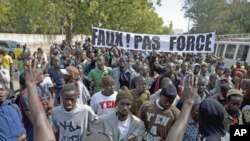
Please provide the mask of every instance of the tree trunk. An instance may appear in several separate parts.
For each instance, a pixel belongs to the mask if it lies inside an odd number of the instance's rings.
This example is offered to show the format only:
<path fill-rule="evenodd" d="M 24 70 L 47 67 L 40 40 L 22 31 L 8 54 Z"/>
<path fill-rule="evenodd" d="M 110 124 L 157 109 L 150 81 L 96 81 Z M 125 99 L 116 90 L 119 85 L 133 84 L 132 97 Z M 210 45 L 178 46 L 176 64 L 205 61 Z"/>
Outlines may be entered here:
<path fill-rule="evenodd" d="M 66 41 L 67 45 L 71 45 L 72 44 L 72 40 L 74 35 L 73 32 L 74 32 L 73 29 L 73 22 L 71 19 L 68 27 L 67 25 L 65 28 L 66 36 Z"/>

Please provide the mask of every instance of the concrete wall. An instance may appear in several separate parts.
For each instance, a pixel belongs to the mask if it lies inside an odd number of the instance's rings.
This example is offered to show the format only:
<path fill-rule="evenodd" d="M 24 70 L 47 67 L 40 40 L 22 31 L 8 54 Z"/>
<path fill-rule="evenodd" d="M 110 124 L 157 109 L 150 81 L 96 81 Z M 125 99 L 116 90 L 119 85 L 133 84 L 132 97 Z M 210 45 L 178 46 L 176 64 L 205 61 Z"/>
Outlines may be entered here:
<path fill-rule="evenodd" d="M 24 34 L 6 33 L 0 33 L 0 40 L 13 40 L 25 44 L 23 43 L 30 44 L 51 44 L 52 42 L 56 43 L 60 43 L 65 39 L 65 35 L 52 35 L 34 34 Z M 74 35 L 73 41 L 84 41 L 85 39 L 85 35 L 76 35 L 75 37 Z"/>

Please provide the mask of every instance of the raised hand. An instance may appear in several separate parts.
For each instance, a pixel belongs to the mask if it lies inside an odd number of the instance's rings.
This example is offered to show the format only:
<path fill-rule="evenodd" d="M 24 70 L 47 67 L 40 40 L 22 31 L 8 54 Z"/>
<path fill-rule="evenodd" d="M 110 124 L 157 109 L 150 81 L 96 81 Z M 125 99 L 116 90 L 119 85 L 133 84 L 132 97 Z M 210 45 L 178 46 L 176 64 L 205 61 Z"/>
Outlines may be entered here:
<path fill-rule="evenodd" d="M 185 134 L 189 119 L 190 119 L 191 111 L 194 104 L 198 95 L 197 92 L 197 81 L 198 83 L 197 76 L 196 78 L 193 74 L 189 74 L 185 76 L 184 81 L 184 89 L 183 94 L 184 104 L 183 106 L 179 117 L 175 122 L 169 131 L 168 135 L 165 141 L 182 141 L 183 139 L 184 134 Z"/>
<path fill-rule="evenodd" d="M 198 88 L 197 87 L 198 81 L 197 77 L 196 77 L 192 74 L 187 74 L 189 75 L 185 76 L 184 80 L 184 84 L 183 97 L 184 101 L 185 101 L 191 104 L 194 104 L 196 99 L 198 95 L 197 92 L 198 92 Z"/>
<path fill-rule="evenodd" d="M 44 78 L 42 74 L 42 70 L 38 68 L 36 68 L 36 61 L 31 57 L 27 57 L 25 60 L 25 80 L 26 84 L 36 84 L 42 81 L 43 79 Z"/>
<path fill-rule="evenodd" d="M 28 97 L 29 97 L 28 101 L 30 106 L 31 121 L 33 126 L 33 132 L 34 132 L 33 136 L 33 140 L 38 141 L 55 141 L 55 137 L 51 126 L 49 122 L 48 121 L 47 116 L 44 110 L 43 106 L 47 107 L 48 107 L 48 104 L 44 102 L 43 101 L 43 105 L 42 104 L 40 99 L 38 95 L 37 88 L 37 83 L 41 81 L 42 77 L 42 70 L 37 68 L 36 67 L 36 61 L 31 58 L 32 57 L 27 57 L 25 61 L 25 81 L 28 92 Z"/>

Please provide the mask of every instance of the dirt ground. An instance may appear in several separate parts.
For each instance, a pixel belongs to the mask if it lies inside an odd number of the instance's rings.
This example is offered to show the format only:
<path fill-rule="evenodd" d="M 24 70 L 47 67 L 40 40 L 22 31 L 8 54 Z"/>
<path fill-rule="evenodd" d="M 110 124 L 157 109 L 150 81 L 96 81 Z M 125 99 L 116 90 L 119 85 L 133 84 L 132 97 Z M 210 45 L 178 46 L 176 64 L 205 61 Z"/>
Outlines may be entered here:
<path fill-rule="evenodd" d="M 33 52 L 37 51 L 38 48 L 42 48 L 44 52 L 48 55 L 49 54 L 50 46 L 51 45 L 38 44 L 40 45 L 27 45 L 27 46 L 30 50 L 32 54 Z M 12 79 L 14 90 L 18 90 L 20 88 L 18 80 L 18 74 L 17 72 L 13 72 L 12 75 Z M 14 71 L 17 67 L 17 63 L 14 59 L 13 68 Z"/>

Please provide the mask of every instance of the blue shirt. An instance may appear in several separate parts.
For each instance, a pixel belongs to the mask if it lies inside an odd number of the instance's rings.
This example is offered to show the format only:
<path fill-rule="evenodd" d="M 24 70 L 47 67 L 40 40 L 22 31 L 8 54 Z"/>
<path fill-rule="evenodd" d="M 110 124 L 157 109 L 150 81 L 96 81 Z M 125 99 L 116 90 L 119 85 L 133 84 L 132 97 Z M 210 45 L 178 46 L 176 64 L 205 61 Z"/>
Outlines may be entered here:
<path fill-rule="evenodd" d="M 186 130 L 185 134 L 183 138 L 183 141 L 200 141 L 199 133 L 199 129 L 197 125 L 198 124 L 194 122 L 192 118 L 190 118 L 187 129 Z"/>
<path fill-rule="evenodd" d="M 50 68 L 49 69 L 49 75 L 51 78 L 53 83 L 57 84 L 56 85 L 55 87 L 62 87 L 63 86 L 65 82 L 64 81 L 63 75 L 60 70 L 61 69 L 58 69 L 53 66 Z"/>
<path fill-rule="evenodd" d="M 17 105 L 14 104 L 7 100 L 1 104 L 0 105 L 0 140 L 13 141 L 17 140 L 22 133 L 25 133 L 25 130 L 23 126 L 22 125 L 22 118 L 20 110 Z"/>

